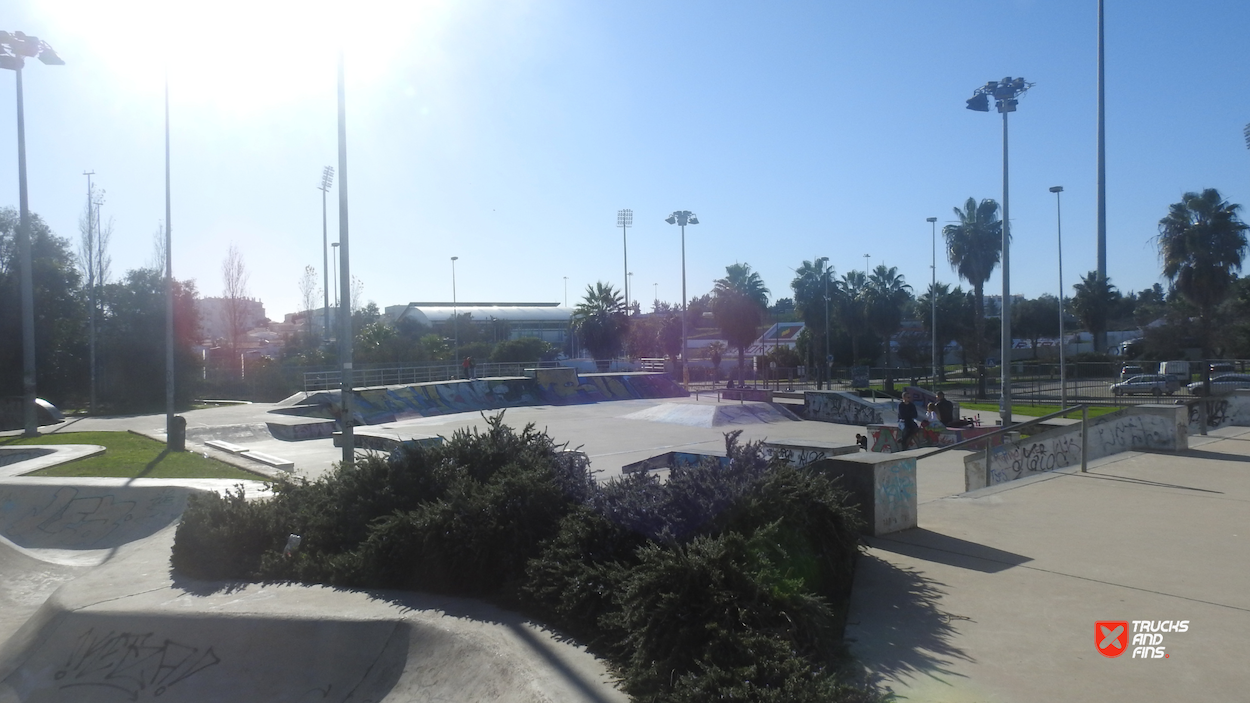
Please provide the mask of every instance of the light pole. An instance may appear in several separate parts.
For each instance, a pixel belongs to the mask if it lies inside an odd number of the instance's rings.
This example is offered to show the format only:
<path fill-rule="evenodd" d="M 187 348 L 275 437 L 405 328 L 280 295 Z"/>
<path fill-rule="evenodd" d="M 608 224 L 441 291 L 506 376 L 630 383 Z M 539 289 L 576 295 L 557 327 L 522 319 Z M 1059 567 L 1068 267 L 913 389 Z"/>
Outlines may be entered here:
<path fill-rule="evenodd" d="M 94 214 L 96 205 L 92 181 L 93 171 L 86 171 L 82 174 L 88 178 L 88 195 L 87 202 L 88 206 L 87 219 L 88 228 L 85 257 L 84 257 L 87 270 L 87 283 L 89 290 L 89 344 L 90 386 L 89 409 L 90 414 L 94 415 L 96 411 L 95 316 L 96 299 L 95 274 L 98 267 L 95 260 L 95 244 L 93 230 L 95 222 Z"/>
<path fill-rule="evenodd" d="M 682 352 L 683 386 L 688 392 L 689 388 L 689 380 L 687 350 L 688 343 L 686 277 L 684 228 L 687 224 L 695 225 L 699 223 L 696 215 L 689 211 L 683 210 L 674 212 L 664 220 L 670 224 L 678 224 L 681 229 L 682 292 Z"/>
<path fill-rule="evenodd" d="M 354 389 L 353 348 L 350 307 L 351 303 L 351 291 L 349 223 L 347 163 L 345 82 L 345 61 L 344 52 L 341 47 L 338 54 L 337 77 L 338 176 L 339 212 L 340 300 L 349 307 L 348 315 L 338 311 L 339 351 L 341 369 L 340 401 L 342 412 L 342 454 L 341 465 L 349 469 L 354 466 L 354 430 L 351 397 Z"/>
<path fill-rule="evenodd" d="M 929 217 L 925 220 L 931 224 L 932 263 L 931 268 L 932 277 L 930 290 L 931 304 L 931 331 L 933 390 L 936 395 L 938 379 L 938 355 L 936 319 L 936 217 Z"/>
<path fill-rule="evenodd" d="M 628 308 L 630 300 L 629 283 L 628 261 L 627 252 L 627 238 L 626 234 L 627 230 L 632 224 L 632 209 L 623 209 L 618 211 L 617 227 L 622 228 L 623 246 L 624 259 L 623 262 L 623 269 L 625 273 L 624 285 L 625 301 Z"/>
<path fill-rule="evenodd" d="M 0 68 L 15 71 L 16 91 L 20 219 L 17 236 L 20 278 L 23 351 L 24 437 L 38 436 L 36 410 L 36 386 L 32 267 L 27 188 L 22 71 L 26 57 L 37 58 L 46 65 L 64 65 L 64 61 L 43 41 L 18 31 L 11 34 L 0 30 Z"/>
<path fill-rule="evenodd" d="M 335 292 L 335 296 L 334 303 L 336 318 L 337 321 L 339 302 L 339 296 L 338 283 L 339 279 L 338 272 L 338 266 L 339 258 L 338 254 L 339 242 L 332 242 L 331 246 L 333 250 L 335 262 L 335 282 L 334 286 Z"/>
<path fill-rule="evenodd" d="M 563 279 L 564 283 L 564 307 L 567 307 L 567 285 L 568 277 L 564 275 Z"/>
<path fill-rule="evenodd" d="M 633 272 L 627 272 L 626 298 L 627 316 L 631 315 L 632 307 L 632 302 L 628 293 L 632 288 L 632 280 Z"/>
<path fill-rule="evenodd" d="M 165 259 L 166 331 L 166 367 L 165 371 L 166 399 L 166 425 L 167 451 L 185 451 L 185 424 L 176 430 L 175 405 L 174 300 L 172 270 L 172 219 L 171 164 L 168 69 L 166 65 L 164 80 L 164 118 L 165 160 Z"/>
<path fill-rule="evenodd" d="M 829 281 L 831 273 L 830 267 L 827 265 L 828 257 L 823 257 L 826 262 L 824 269 L 825 288 L 824 303 L 825 321 L 824 332 L 826 353 L 824 362 L 822 365 L 825 371 L 823 375 L 831 391 L 831 367 L 832 361 L 830 351 L 829 301 Z"/>
<path fill-rule="evenodd" d="M 326 202 L 328 191 L 332 186 L 334 175 L 334 169 L 331 165 L 323 168 L 322 178 L 318 188 L 323 194 L 323 283 L 324 299 L 323 303 L 324 311 L 323 334 L 323 342 L 328 345 L 330 337 L 329 288 L 329 260 L 327 214 L 327 207 Z"/>
<path fill-rule="evenodd" d="M 1000 403 L 1001 426 L 1006 427 L 1012 423 L 1011 394 L 1011 354 L 1012 348 L 1009 245 L 1010 241 L 1008 145 L 1008 113 L 1016 111 L 1018 98 L 1034 85 L 1020 77 L 1014 78 L 1008 77 L 998 81 L 991 81 L 976 89 L 973 98 L 967 100 L 967 109 L 988 113 L 989 96 L 994 96 L 996 109 L 1003 117 L 1003 174 L 1002 265 L 1001 348 L 1000 368 L 1002 389 Z"/>
<path fill-rule="evenodd" d="M 1059 352 L 1061 395 L 1061 409 L 1067 408 L 1066 393 L 1066 377 L 1063 310 L 1064 292 L 1062 270 L 1062 249 L 1060 193 L 1064 190 L 1062 186 L 1053 186 L 1048 190 L 1056 195 L 1057 221 L 1058 264 L 1059 286 Z"/>
<path fill-rule="evenodd" d="M 865 278 L 866 276 L 865 283 L 869 274 L 870 258 L 870 254 L 864 254 L 863 256 L 865 259 Z"/>
<path fill-rule="evenodd" d="M 453 350 L 453 362 L 459 361 L 458 352 L 458 314 L 456 296 L 455 262 L 459 259 L 458 255 L 450 257 L 452 271 L 453 297 L 453 336 L 454 343 Z"/>
<path fill-rule="evenodd" d="M 653 301 L 658 302 L 658 282 L 653 283 Z"/>

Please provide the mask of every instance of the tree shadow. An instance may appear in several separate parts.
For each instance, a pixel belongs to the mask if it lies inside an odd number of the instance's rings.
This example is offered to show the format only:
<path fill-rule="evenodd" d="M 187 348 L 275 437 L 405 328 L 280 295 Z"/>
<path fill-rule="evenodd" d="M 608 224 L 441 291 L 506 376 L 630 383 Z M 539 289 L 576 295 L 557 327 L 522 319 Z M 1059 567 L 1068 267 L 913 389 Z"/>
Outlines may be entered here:
<path fill-rule="evenodd" d="M 957 632 L 952 622 L 971 618 L 944 612 L 940 606 L 945 584 L 926 577 L 917 571 L 892 564 L 871 554 L 861 557 L 857 569 L 845 638 L 855 658 L 856 674 L 865 684 L 884 691 L 890 690 L 887 682 L 925 676 L 949 686 L 949 678 L 967 678 L 949 667 L 955 661 L 974 662 L 970 656 L 951 642 Z"/>
<path fill-rule="evenodd" d="M 874 548 L 918 559 L 986 573 L 995 573 L 1032 561 L 1029 557 L 1002 550 L 917 527 L 885 537 L 866 538 L 867 542 Z"/>

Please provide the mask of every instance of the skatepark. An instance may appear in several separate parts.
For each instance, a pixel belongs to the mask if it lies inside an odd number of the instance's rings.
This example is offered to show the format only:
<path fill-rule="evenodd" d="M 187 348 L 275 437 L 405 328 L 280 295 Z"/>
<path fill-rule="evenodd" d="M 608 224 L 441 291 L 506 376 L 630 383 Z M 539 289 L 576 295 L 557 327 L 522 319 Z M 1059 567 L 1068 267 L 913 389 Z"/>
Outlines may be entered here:
<path fill-rule="evenodd" d="M 1250 573 L 1250 540 L 1244 525 L 1249 493 L 1250 432 L 1231 411 L 1205 436 L 1189 431 L 1182 448 L 1122 451 L 1089 461 L 1086 473 L 1073 464 L 968 492 L 970 451 L 917 449 L 889 456 L 915 466 L 915 527 L 869 536 L 857 570 L 846 638 L 864 678 L 904 700 L 947 701 L 1154 700 L 1241 699 L 1249 682 L 1239 649 L 1250 629 L 1250 600 L 1243 586 Z M 172 533 L 190 490 L 226 490 L 233 481 L 21 478 L 20 474 L 61 458 L 42 454 L 0 468 L 0 701 L 73 700 L 586 700 L 625 700 L 602 663 L 574 644 L 521 617 L 478 602 L 406 592 L 365 592 L 283 583 L 203 583 L 170 572 Z M 374 402 L 375 421 L 357 429 L 401 441 L 435 438 L 484 423 L 484 413 L 502 412 L 513 427 L 531 423 L 588 456 L 601 481 L 664 453 L 723 454 L 725 432 L 741 430 L 743 439 L 822 447 L 852 446 L 865 426 L 803 420 L 786 405 L 700 396 L 630 397 L 478 408 L 468 412 L 397 413 Z M 280 439 L 270 426 L 293 422 L 288 403 L 226 405 L 186 412 L 188 449 L 274 476 L 318 477 L 342 458 L 332 434 L 306 430 L 306 439 Z M 1105 657 L 1091 641 L 1096 621 L 1189 621 L 1188 632 L 1164 635 L 1167 658 Z M 129 430 L 163 439 L 164 416 L 73 419 L 42 431 Z M 284 460 L 282 469 L 246 458 L 250 451 Z M 296 425 L 320 422 L 315 412 L 297 417 Z"/>

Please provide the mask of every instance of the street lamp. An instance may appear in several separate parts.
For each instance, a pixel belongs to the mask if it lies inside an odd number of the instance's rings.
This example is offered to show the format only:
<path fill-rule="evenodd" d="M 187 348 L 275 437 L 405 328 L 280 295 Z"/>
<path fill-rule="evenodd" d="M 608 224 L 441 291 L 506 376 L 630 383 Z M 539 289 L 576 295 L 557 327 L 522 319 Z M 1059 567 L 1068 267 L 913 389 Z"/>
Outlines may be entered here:
<path fill-rule="evenodd" d="M 936 395 L 938 378 L 938 355 L 936 321 L 936 217 L 929 217 L 925 220 L 931 224 L 931 234 L 932 256 L 931 272 L 932 276 L 930 293 L 931 301 L 931 331 L 933 390 Z"/>
<path fill-rule="evenodd" d="M 326 202 L 327 194 L 332 185 L 334 176 L 334 169 L 331 165 L 323 168 L 323 175 L 318 188 L 323 194 L 323 268 L 324 314 L 323 331 L 324 343 L 328 344 L 330 339 L 329 286 L 329 273 L 328 234 Z"/>
<path fill-rule="evenodd" d="M 564 275 L 563 279 L 564 283 L 564 307 L 567 307 L 567 285 L 568 277 Z"/>
<path fill-rule="evenodd" d="M 678 224 L 681 229 L 682 292 L 682 352 L 683 386 L 688 392 L 689 388 L 689 379 L 687 351 L 688 338 L 687 323 L 687 303 L 684 229 L 687 224 L 695 225 L 699 223 L 696 215 L 689 211 L 683 210 L 674 212 L 664 220 L 670 224 Z"/>
<path fill-rule="evenodd" d="M 1006 427 L 1012 422 L 1011 401 L 1011 352 L 1012 348 L 1009 247 L 1010 238 L 1009 224 L 1008 137 L 1008 114 L 1017 110 L 1018 98 L 1034 85 L 1020 77 L 1014 78 L 1008 77 L 998 81 L 991 81 L 976 89 L 972 98 L 967 100 L 966 109 L 988 113 L 989 96 L 993 97 L 998 111 L 1003 117 L 1003 177 L 1002 262 L 1001 354 L 1000 365 L 1002 390 L 1000 404 L 1001 426 Z"/>
<path fill-rule="evenodd" d="M 27 188 L 22 70 L 26 57 L 37 58 L 46 65 L 64 65 L 64 61 L 43 41 L 18 31 L 13 33 L 0 31 L 0 68 L 15 71 L 16 90 L 20 218 L 17 236 L 20 278 L 23 351 L 24 437 L 38 436 L 36 410 L 36 384 L 32 269 Z"/>
<path fill-rule="evenodd" d="M 350 244 L 349 235 L 345 81 L 345 53 L 341 47 L 338 54 L 337 77 L 337 102 L 339 201 L 340 286 L 341 300 L 349 309 L 348 314 L 337 313 L 339 335 L 340 377 L 340 401 L 342 412 L 342 466 L 349 469 L 354 466 L 354 430 L 351 397 L 354 389 L 353 348 L 350 307 L 351 303 Z"/>
<path fill-rule="evenodd" d="M 453 357 L 453 362 L 458 360 L 458 315 L 456 297 L 455 263 L 459 257 L 457 256 L 450 257 L 452 272 L 453 296 L 453 330 L 454 338 Z"/>
<path fill-rule="evenodd" d="M 627 310 L 627 316 L 631 314 L 632 308 L 632 302 L 627 291 L 630 291 L 632 287 L 632 280 L 633 272 L 627 272 L 626 299 L 625 299 Z"/>
<path fill-rule="evenodd" d="M 870 254 L 864 254 L 863 256 L 865 259 L 865 272 L 866 280 L 869 274 L 870 258 Z"/>
<path fill-rule="evenodd" d="M 627 239 L 626 234 L 627 228 L 631 227 L 633 218 L 632 209 L 623 209 L 618 211 L 617 227 L 622 228 L 623 246 L 624 257 L 623 268 L 626 274 L 623 282 L 626 306 L 628 306 L 630 300 L 629 285 L 629 279 L 627 249 Z"/>
<path fill-rule="evenodd" d="M 334 286 L 335 292 L 334 307 L 337 321 L 338 309 L 340 303 L 339 299 L 338 280 L 339 282 L 338 269 L 338 263 L 339 259 L 338 254 L 339 242 L 332 242 L 330 245 L 333 250 L 335 262 L 335 282 Z"/>
<path fill-rule="evenodd" d="M 1066 396 L 1066 379 L 1063 308 L 1064 292 L 1062 270 L 1062 249 L 1060 193 L 1064 190 L 1062 186 L 1053 186 L 1048 190 L 1056 195 L 1057 221 L 1058 264 L 1059 286 L 1059 351 L 1061 394 L 1061 409 L 1067 407 Z"/>

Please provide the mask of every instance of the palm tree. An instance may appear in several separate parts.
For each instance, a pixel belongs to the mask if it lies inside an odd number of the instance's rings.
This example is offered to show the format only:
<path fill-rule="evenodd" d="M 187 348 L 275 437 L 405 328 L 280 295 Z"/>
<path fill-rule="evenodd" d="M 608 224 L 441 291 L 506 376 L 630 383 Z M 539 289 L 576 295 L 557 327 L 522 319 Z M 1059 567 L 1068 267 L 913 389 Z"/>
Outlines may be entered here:
<path fill-rule="evenodd" d="M 937 319 L 937 346 L 940 360 L 944 358 L 944 350 L 950 342 L 958 340 L 966 335 L 966 327 L 970 327 L 965 321 L 966 296 L 961 287 L 957 287 L 952 291 L 947 283 L 930 284 L 928 291 L 915 300 L 915 316 L 923 322 L 925 332 L 932 339 L 932 298 L 936 295 Z M 939 361 L 939 380 L 945 381 L 945 364 Z"/>
<path fill-rule="evenodd" d="M 1089 271 L 1080 282 L 1073 285 L 1074 294 L 1068 302 L 1071 312 L 1091 334 L 1094 339 L 1099 339 L 1105 332 L 1113 312 L 1120 304 L 1123 296 L 1110 281 L 1109 277 L 1099 276 L 1097 271 Z"/>
<path fill-rule="evenodd" d="M 998 216 L 998 203 L 992 199 L 984 199 L 978 204 L 971 196 L 966 202 L 963 209 L 953 208 L 959 223 L 946 225 L 943 229 L 948 259 L 960 277 L 969 282 L 972 287 L 975 300 L 974 317 L 976 347 L 975 354 L 978 366 L 978 397 L 985 398 L 984 285 L 1000 261 L 1002 250 L 1002 224 Z"/>
<path fill-rule="evenodd" d="M 838 320 L 849 333 L 852 349 L 852 366 L 860 361 L 859 346 L 860 337 L 867 326 L 866 308 L 864 304 L 864 293 L 867 283 L 867 275 L 855 269 L 847 272 L 838 283 L 836 289 L 831 293 Z"/>
<path fill-rule="evenodd" d="M 869 277 L 864 292 L 866 318 L 869 328 L 881 338 L 885 346 L 887 368 L 891 365 L 890 340 L 900 327 L 904 309 L 912 299 L 911 288 L 895 267 L 888 267 L 883 264 L 877 266 Z"/>
<path fill-rule="evenodd" d="M 712 308 L 714 318 L 730 346 L 738 350 L 739 381 L 744 381 L 745 351 L 758 336 L 758 330 L 768 299 L 769 291 L 764 285 L 759 275 L 751 270 L 748 263 L 735 264 L 726 267 L 726 276 L 716 281 L 713 293 Z"/>
<path fill-rule="evenodd" d="M 1209 188 L 1200 193 L 1186 192 L 1180 202 L 1171 205 L 1167 216 L 1160 220 L 1156 241 L 1163 266 L 1162 273 L 1179 293 L 1198 309 L 1204 355 L 1210 355 L 1212 313 L 1225 296 L 1240 270 L 1247 245 L 1246 226 L 1237 215 L 1240 206 L 1223 200 L 1217 190 Z"/>
<path fill-rule="evenodd" d="M 833 267 L 828 266 L 828 257 L 820 257 L 810 261 L 805 260 L 799 268 L 795 270 L 795 277 L 791 283 L 791 287 L 795 294 L 796 305 L 809 334 L 809 343 L 807 347 L 809 353 L 808 366 L 821 369 L 817 378 L 818 388 L 822 388 L 828 365 L 824 360 L 819 364 L 813 364 L 813 356 L 823 355 L 825 350 L 829 348 L 828 338 L 830 330 L 826 327 L 831 326 L 830 315 L 837 313 L 832 308 L 831 297 L 837 289 L 836 282 L 831 280 L 834 274 Z"/>
<path fill-rule="evenodd" d="M 612 358 L 619 354 L 628 331 L 629 321 L 623 297 L 609 284 L 598 282 L 587 287 L 583 300 L 575 307 L 572 325 L 581 338 L 582 345 L 590 351 L 600 371 L 606 371 Z"/>

